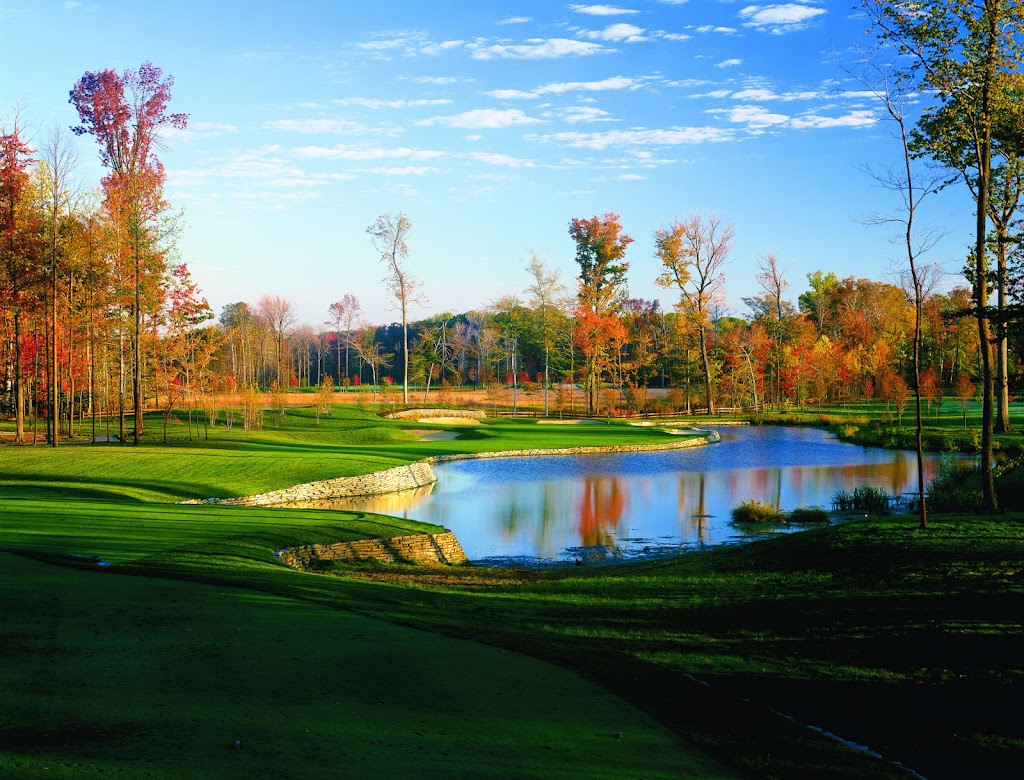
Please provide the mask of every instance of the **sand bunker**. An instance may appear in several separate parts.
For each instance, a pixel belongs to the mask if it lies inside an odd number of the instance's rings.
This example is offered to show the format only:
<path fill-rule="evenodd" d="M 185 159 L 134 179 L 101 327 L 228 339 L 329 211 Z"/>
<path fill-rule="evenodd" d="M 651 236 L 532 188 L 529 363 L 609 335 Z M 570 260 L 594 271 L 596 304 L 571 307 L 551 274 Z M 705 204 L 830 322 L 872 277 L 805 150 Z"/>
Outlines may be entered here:
<path fill-rule="evenodd" d="M 457 438 L 460 432 L 455 431 L 419 430 L 407 430 L 408 433 L 412 434 L 425 441 L 442 441 L 453 440 Z"/>
<path fill-rule="evenodd" d="M 473 426 L 481 424 L 479 420 L 475 418 L 463 417 L 431 417 L 427 418 L 422 418 L 415 420 L 421 423 L 430 424 L 457 425 L 468 425 Z"/>

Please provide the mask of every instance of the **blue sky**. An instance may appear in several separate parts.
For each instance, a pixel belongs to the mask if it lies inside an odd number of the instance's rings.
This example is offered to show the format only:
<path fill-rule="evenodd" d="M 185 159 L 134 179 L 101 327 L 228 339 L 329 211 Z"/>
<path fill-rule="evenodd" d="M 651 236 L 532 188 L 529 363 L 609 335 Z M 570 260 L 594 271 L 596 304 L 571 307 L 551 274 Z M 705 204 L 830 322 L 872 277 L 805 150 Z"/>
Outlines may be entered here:
<path fill-rule="evenodd" d="M 413 315 L 481 308 L 505 293 L 521 293 L 530 281 L 523 265 L 531 250 L 547 256 L 570 283 L 577 272 L 567 228 L 570 219 L 617 211 L 634 242 L 628 253 L 630 295 L 675 303 L 676 295 L 656 287 L 652 231 L 694 211 L 718 214 L 737 228 L 734 253 L 726 269 L 728 306 L 737 316 L 748 313 L 741 299 L 756 293 L 756 259 L 773 251 L 786 271 L 794 301 L 814 269 L 885 280 L 900 252 L 883 229 L 864 226 L 863 216 L 899 206 L 859 168 L 894 161 L 899 154 L 876 101 L 843 70 L 857 48 L 871 45 L 866 22 L 847 2 L 746 3 L 723 0 L 634 0 L 604 4 L 537 2 L 292 2 L 280 3 L 0 0 L 0 117 L 9 117 L 16 103 L 31 130 L 77 122 L 66 93 L 85 70 L 135 68 L 148 59 L 175 78 L 171 110 L 190 114 L 188 130 L 167 134 L 168 196 L 186 215 L 179 252 L 214 307 L 275 292 L 295 301 L 301 322 L 321 323 L 330 302 L 354 293 L 372 322 L 394 321 L 381 281 L 383 269 L 364 230 L 380 213 L 404 211 L 413 222 L 408 269 L 423 281 L 428 302 Z M 929 259 L 958 269 L 970 238 L 971 203 L 961 185 L 935 200 L 926 218 L 951 232 Z M 94 142 L 81 138 L 81 178 L 92 186 L 101 175 Z"/>

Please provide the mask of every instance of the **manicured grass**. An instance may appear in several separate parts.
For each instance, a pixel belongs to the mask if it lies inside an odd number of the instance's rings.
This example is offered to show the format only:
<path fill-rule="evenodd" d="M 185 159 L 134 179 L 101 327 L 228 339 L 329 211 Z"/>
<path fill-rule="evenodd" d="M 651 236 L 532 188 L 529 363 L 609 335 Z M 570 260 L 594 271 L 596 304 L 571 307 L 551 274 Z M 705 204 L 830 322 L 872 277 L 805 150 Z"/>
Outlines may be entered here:
<path fill-rule="evenodd" d="M 412 421 L 390 421 L 368 414 L 365 419 L 353 407 L 338 405 L 317 425 L 311 408 L 290 408 L 277 427 L 269 421 L 263 430 L 246 433 L 238 423 L 228 432 L 222 424 L 210 429 L 208 439 L 186 440 L 182 425 L 171 426 L 175 437 L 166 446 L 162 442 L 162 422 L 155 416 L 148 423 L 145 445 L 66 443 L 56 450 L 44 446 L 0 447 L 0 495 L 25 495 L 26 488 L 53 496 L 125 498 L 142 501 L 179 501 L 184 499 L 248 495 L 311 481 L 365 473 L 417 461 L 430 455 L 532 448 L 664 443 L 675 439 L 661 430 L 617 424 L 566 427 L 537 425 L 535 420 L 489 420 L 483 426 L 460 428 L 458 440 L 426 443 L 406 430 L 444 427 Z"/>
<path fill-rule="evenodd" d="M 683 776 L 727 778 L 736 776 L 681 745 L 678 739 L 650 716 L 573 673 L 515 653 L 401 627 L 323 606 L 265 593 L 54 567 L 8 555 L 0 555 L 0 586 L 5 624 L 0 681 L 0 775 L 7 777 L 245 778 L 268 777 L 433 777 L 672 778 Z"/>

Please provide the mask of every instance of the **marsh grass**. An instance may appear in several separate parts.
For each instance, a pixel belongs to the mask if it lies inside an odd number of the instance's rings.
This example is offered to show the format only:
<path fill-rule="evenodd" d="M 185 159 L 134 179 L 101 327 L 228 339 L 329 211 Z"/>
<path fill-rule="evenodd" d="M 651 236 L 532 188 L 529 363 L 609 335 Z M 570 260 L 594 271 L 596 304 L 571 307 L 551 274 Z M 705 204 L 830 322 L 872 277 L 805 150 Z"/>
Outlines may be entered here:
<path fill-rule="evenodd" d="M 739 504 L 731 512 L 733 521 L 737 523 L 782 523 L 787 522 L 788 518 L 786 513 L 771 505 L 751 498 Z"/>

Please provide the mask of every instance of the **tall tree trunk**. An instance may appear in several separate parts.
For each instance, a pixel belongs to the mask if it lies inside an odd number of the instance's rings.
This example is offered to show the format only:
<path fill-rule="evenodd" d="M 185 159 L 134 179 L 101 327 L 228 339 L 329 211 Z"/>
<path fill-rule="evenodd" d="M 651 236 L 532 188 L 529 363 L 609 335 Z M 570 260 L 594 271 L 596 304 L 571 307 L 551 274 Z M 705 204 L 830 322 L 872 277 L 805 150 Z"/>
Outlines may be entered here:
<path fill-rule="evenodd" d="M 136 226 L 135 234 L 134 263 L 134 300 L 133 304 L 134 336 L 133 352 L 134 356 L 134 364 L 132 388 L 134 417 L 133 436 L 133 443 L 138 447 L 143 429 L 142 382 L 141 339 L 142 324 L 141 301 L 141 263 L 138 226 Z"/>
<path fill-rule="evenodd" d="M 708 354 L 706 342 L 705 326 L 703 322 L 699 325 L 699 340 L 704 374 L 707 410 L 706 408 L 706 412 L 709 416 L 714 414 L 714 405 L 710 364 Z"/>
<path fill-rule="evenodd" d="M 23 357 L 21 322 L 22 314 L 19 307 L 14 314 L 14 358 L 15 362 L 14 369 L 14 387 L 16 428 L 15 433 L 15 443 L 20 444 L 24 443 L 25 437 L 25 405 L 24 374 L 22 365 Z"/>
<path fill-rule="evenodd" d="M 975 277 L 976 314 L 980 341 L 983 389 L 981 472 L 985 512 L 998 512 L 998 503 L 994 485 L 993 464 L 993 416 L 994 386 L 992 366 L 992 342 L 988 314 L 987 270 L 986 248 L 989 189 L 991 170 L 991 145 L 992 123 L 991 89 L 994 79 L 996 47 L 999 34 L 997 23 L 998 0 L 985 0 L 985 15 L 988 28 L 985 63 L 986 73 L 981 76 L 982 92 L 981 117 L 986 117 L 978 143 L 978 172 L 976 222 Z"/>
<path fill-rule="evenodd" d="M 996 355 L 997 365 L 995 387 L 997 405 L 995 427 L 996 432 L 1004 433 L 1013 432 L 1009 412 L 1008 363 L 1008 344 L 1006 316 L 1006 277 L 1007 249 L 1005 237 L 1000 235 L 997 242 L 997 326 Z"/>

